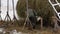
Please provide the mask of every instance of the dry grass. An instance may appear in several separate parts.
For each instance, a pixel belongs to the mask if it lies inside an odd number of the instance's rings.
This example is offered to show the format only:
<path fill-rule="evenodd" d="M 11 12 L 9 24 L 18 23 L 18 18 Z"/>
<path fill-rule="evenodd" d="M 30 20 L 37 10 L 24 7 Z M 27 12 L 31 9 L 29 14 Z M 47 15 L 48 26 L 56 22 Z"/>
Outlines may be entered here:
<path fill-rule="evenodd" d="M 10 31 L 15 29 L 19 32 L 22 32 L 24 34 L 24 33 L 27 34 L 60 34 L 60 30 L 59 30 L 55 32 L 54 33 L 53 29 L 48 28 L 44 28 L 43 30 L 38 29 L 40 30 L 33 29 L 35 30 L 29 30 L 26 28 L 25 27 L 23 31 L 22 28 L 23 27 L 12 27 L 5 29 Z"/>
<path fill-rule="evenodd" d="M 52 28 L 43 28 L 42 30 L 38 29 L 36 29 L 30 30 L 32 29 L 28 30 L 27 26 L 26 28 L 23 29 L 25 30 L 22 30 L 22 26 L 18 27 L 20 26 L 12 26 L 12 25 L 8 27 L 7 26 L 6 31 L 10 31 L 15 29 L 19 32 L 22 32 L 24 34 L 60 34 L 60 29 L 57 30 L 59 31 L 54 32 Z"/>

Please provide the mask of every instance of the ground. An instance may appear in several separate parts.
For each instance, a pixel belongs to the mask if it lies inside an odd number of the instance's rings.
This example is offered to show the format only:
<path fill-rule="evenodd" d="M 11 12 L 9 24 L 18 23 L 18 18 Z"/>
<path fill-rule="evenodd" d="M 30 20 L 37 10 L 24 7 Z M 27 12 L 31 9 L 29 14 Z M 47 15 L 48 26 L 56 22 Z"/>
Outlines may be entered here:
<path fill-rule="evenodd" d="M 56 31 L 52 31 L 54 30 L 51 28 L 44 28 L 41 30 L 42 29 L 38 29 L 28 30 L 26 26 L 26 28 L 23 29 L 25 30 L 22 30 L 22 27 L 10 27 L 5 30 L 10 30 L 10 31 L 14 29 L 15 29 L 19 32 L 22 32 L 24 34 L 60 34 L 60 30 Z"/>
<path fill-rule="evenodd" d="M 9 32 L 10 31 L 14 30 L 15 28 L 17 31 L 18 32 L 22 32 L 22 34 L 60 34 L 60 29 L 59 29 L 56 31 L 52 30 L 54 29 L 50 27 L 43 27 L 43 29 L 37 28 L 32 30 L 27 28 L 26 26 L 22 31 L 22 27 L 24 26 L 17 26 L 19 25 L 15 26 L 11 25 L 9 26 L 6 28 L 5 27 L 5 31 Z"/>

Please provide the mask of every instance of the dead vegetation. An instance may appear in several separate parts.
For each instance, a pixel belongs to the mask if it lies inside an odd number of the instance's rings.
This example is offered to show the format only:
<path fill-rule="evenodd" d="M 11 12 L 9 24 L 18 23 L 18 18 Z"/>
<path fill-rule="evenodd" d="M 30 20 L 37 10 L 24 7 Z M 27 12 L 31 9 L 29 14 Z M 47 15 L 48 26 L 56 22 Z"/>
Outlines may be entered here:
<path fill-rule="evenodd" d="M 10 27 L 6 29 L 6 30 L 10 31 L 15 29 L 19 32 L 20 32 L 28 34 L 60 34 L 60 30 L 56 31 L 56 32 L 52 30 L 54 29 L 51 28 L 43 28 L 43 30 L 37 29 L 39 30 L 35 29 L 31 30 L 28 30 L 27 26 L 23 31 L 22 28 L 22 27 Z"/>

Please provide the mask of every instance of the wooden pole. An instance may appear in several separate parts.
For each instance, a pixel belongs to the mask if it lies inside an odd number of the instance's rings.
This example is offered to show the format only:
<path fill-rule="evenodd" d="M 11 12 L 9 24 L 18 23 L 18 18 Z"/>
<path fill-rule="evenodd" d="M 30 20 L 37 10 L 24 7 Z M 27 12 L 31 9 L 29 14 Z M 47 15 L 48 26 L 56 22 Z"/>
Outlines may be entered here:
<path fill-rule="evenodd" d="M 30 19 L 29 21 L 28 12 L 28 0 L 26 0 L 26 4 L 27 10 L 27 16 L 24 24 L 22 30 L 24 29 L 27 21 L 28 20 L 30 24 L 30 25 L 32 29 L 32 25 Z"/>

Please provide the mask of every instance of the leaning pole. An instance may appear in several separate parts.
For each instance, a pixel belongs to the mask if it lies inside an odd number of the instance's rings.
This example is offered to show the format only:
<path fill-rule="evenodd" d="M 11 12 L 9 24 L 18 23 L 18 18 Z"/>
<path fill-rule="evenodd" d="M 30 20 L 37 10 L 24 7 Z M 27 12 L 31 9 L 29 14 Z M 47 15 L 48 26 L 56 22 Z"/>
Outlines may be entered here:
<path fill-rule="evenodd" d="M 25 20 L 25 22 L 23 26 L 22 31 L 24 29 L 27 22 L 28 20 L 32 29 L 32 25 L 30 20 L 29 19 L 28 14 L 29 16 L 28 9 L 29 9 L 28 6 L 28 0 L 26 0 L 26 6 L 27 12 L 26 10 L 27 16 Z"/>

